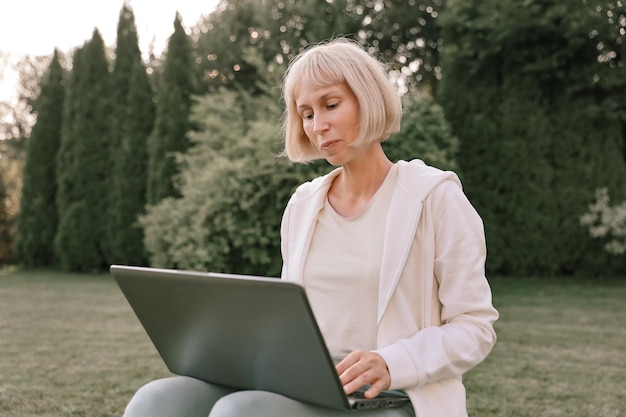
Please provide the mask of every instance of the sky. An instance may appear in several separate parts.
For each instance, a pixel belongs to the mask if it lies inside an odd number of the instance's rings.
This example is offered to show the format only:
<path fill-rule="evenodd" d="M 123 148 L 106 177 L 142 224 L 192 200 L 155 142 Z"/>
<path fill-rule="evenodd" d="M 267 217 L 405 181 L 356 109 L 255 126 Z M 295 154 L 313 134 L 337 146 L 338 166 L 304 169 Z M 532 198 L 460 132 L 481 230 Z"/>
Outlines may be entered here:
<path fill-rule="evenodd" d="M 9 54 L 11 62 L 16 62 L 22 55 L 51 55 L 57 47 L 62 53 L 81 46 L 92 37 L 93 31 L 97 27 L 107 46 L 115 46 L 118 19 L 124 0 L 0 0 L 0 51 Z M 156 52 L 162 51 L 173 31 L 173 24 L 177 10 L 181 15 L 184 27 L 188 28 L 196 24 L 201 17 L 211 12 L 220 0 L 129 0 L 129 4 L 134 11 L 139 40 L 139 46 L 143 54 L 147 52 L 150 44 L 154 39 Z M 0 77 L 0 100 L 5 100 L 14 94 L 15 73 L 5 71 Z"/>

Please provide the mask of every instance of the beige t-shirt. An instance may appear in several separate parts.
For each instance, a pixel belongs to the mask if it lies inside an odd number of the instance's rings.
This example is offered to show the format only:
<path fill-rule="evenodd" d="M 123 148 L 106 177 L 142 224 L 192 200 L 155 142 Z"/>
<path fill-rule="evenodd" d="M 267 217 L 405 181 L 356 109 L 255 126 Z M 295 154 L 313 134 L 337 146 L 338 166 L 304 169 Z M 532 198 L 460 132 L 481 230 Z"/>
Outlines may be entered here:
<path fill-rule="evenodd" d="M 397 177 L 396 165 L 394 165 L 382 184 L 363 211 L 351 218 L 342 217 L 332 207 L 327 199 L 318 216 L 309 252 L 305 262 L 304 273 L 304 285 L 314 313 L 334 361 L 338 362 L 355 349 L 371 350 L 376 348 L 376 335 L 379 280 L 382 258 L 383 245 L 387 213 Z"/>

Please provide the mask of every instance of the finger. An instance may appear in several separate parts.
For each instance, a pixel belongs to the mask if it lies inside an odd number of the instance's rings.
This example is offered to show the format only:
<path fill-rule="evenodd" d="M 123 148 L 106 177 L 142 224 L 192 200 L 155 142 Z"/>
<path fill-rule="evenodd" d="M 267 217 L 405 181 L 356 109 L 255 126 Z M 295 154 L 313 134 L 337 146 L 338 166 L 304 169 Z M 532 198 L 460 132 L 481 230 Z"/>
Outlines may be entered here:
<path fill-rule="evenodd" d="M 365 398 L 374 398 L 378 396 L 383 390 L 388 388 L 389 384 L 384 381 L 384 379 L 380 379 L 378 380 L 373 382 L 369 388 L 368 388 L 364 394 Z"/>
<path fill-rule="evenodd" d="M 345 359 L 343 365 L 339 368 L 346 368 L 340 375 L 340 379 L 345 391 L 350 393 L 368 384 L 373 385 L 369 389 L 368 397 L 375 397 L 380 391 L 388 388 L 390 384 L 390 378 L 386 362 L 378 354 L 371 352 L 355 351 Z"/>
<path fill-rule="evenodd" d="M 357 350 L 352 352 L 342 361 L 336 367 L 338 373 L 341 381 L 344 385 L 362 376 L 362 374 L 372 367 L 371 359 L 368 359 L 369 352 L 366 352 Z M 367 384 L 369 381 L 365 381 L 363 385 Z"/>
<path fill-rule="evenodd" d="M 386 372 L 378 372 L 378 370 L 369 369 L 343 385 L 344 391 L 349 394 L 367 385 L 370 385 L 365 393 L 367 398 L 372 398 L 378 395 L 381 391 L 389 386 L 388 379 L 386 376 Z"/>
<path fill-rule="evenodd" d="M 339 375 L 340 375 L 356 363 L 358 362 L 360 355 L 361 357 L 361 352 L 359 351 L 354 351 L 349 354 L 341 361 L 336 365 L 336 370 Z"/>

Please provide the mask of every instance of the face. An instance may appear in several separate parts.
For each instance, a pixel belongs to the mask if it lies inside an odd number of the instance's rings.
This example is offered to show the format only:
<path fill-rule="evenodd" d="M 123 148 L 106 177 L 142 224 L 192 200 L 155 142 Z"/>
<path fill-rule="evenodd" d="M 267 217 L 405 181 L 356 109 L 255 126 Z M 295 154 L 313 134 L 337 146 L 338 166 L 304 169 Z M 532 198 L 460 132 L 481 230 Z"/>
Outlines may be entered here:
<path fill-rule="evenodd" d="M 333 165 L 344 165 L 356 156 L 358 150 L 348 146 L 357 139 L 359 132 L 359 107 L 357 99 L 348 86 L 343 83 L 338 83 L 323 87 L 317 87 L 309 85 L 301 86 L 295 98 L 296 105 L 298 113 L 302 119 L 303 128 L 310 142 L 317 147 L 328 162 Z"/>

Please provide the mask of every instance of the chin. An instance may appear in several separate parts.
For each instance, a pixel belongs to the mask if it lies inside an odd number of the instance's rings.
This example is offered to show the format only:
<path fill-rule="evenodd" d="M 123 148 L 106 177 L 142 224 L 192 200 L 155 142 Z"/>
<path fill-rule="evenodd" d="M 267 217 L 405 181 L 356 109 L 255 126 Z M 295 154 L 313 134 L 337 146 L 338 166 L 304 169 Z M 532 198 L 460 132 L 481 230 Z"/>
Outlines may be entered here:
<path fill-rule="evenodd" d="M 338 167 L 343 165 L 345 161 L 343 159 L 336 156 L 330 156 L 325 158 L 328 163 L 333 166 Z"/>

